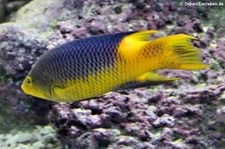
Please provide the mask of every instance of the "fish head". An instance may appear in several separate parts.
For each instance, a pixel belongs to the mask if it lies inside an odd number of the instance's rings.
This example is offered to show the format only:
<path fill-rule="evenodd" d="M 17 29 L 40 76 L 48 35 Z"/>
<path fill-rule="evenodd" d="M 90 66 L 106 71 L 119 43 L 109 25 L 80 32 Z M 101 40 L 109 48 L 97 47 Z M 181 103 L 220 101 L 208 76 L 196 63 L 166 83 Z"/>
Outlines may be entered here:
<path fill-rule="evenodd" d="M 38 78 L 34 76 L 30 75 L 28 75 L 24 80 L 21 86 L 22 89 L 26 94 L 40 98 L 47 99 L 47 100 L 51 100 L 51 85 L 49 79 L 44 77 L 44 75 L 42 79 L 39 79 L 39 76 Z"/>

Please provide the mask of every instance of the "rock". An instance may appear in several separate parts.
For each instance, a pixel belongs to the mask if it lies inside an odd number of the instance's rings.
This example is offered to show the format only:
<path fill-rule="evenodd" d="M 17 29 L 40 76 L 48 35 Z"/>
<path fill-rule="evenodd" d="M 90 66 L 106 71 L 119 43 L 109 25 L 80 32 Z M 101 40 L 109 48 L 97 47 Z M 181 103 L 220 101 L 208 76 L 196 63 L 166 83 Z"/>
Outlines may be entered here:
<path fill-rule="evenodd" d="M 16 147 L 14 148 L 16 149 L 30 149 L 30 146 L 24 144 L 20 144 Z"/>
<path fill-rule="evenodd" d="M 186 23 L 185 19 L 181 18 L 180 17 L 177 21 L 177 25 L 181 27 L 186 25 Z"/>
<path fill-rule="evenodd" d="M 61 148 L 61 146 L 58 141 L 54 130 L 51 126 L 44 126 L 46 127 L 40 126 L 36 126 L 38 127 L 28 130 L 24 131 L 20 131 L 16 130 L 12 131 L 8 134 L 4 134 L 0 135 L 0 148 L 4 148 L 5 149 L 9 148 L 28 149 L 45 149 L 51 146 L 51 148 Z M 48 134 L 44 134 L 42 133 L 49 129 L 49 133 Z"/>
<path fill-rule="evenodd" d="M 88 133 L 78 138 L 77 142 L 74 145 L 74 147 L 85 148 L 93 148 L 106 147 L 111 143 L 118 140 L 120 133 L 119 131 L 115 129 L 116 130 L 110 129 L 104 129 L 101 128 L 93 130 L 93 132 Z"/>
<path fill-rule="evenodd" d="M 172 117 L 166 114 L 161 117 L 157 119 L 153 122 L 153 126 L 155 127 L 159 127 L 166 126 L 170 127 L 174 126 L 175 122 L 175 119 Z"/>
<path fill-rule="evenodd" d="M 225 106 L 221 107 L 216 110 L 217 117 L 217 120 L 223 124 L 225 123 Z"/>
<path fill-rule="evenodd" d="M 151 144 L 147 143 L 142 143 L 137 140 L 133 137 L 129 136 L 122 136 L 114 145 L 110 145 L 109 148 L 111 149 L 116 148 L 120 149 L 118 148 L 134 149 L 133 148 L 135 149 L 142 148 L 148 148 L 150 149 L 154 147 Z"/>
<path fill-rule="evenodd" d="M 40 129 L 40 134 L 43 135 L 47 135 L 55 132 L 53 128 L 50 126 L 44 126 L 46 127 L 41 128 L 43 127 L 37 127 L 37 129 Z"/>
<path fill-rule="evenodd" d="M 29 141 L 33 141 L 31 139 L 33 138 L 32 134 L 28 133 L 19 133 L 17 134 L 18 138 L 17 136 L 17 142 L 20 143 L 25 143 Z"/>
<path fill-rule="evenodd" d="M 32 148 L 35 149 L 44 149 L 45 147 L 45 145 L 43 143 L 39 142 L 35 142 L 34 144 L 33 142 Z"/>
<path fill-rule="evenodd" d="M 45 144 L 54 143 L 55 142 L 55 138 L 56 136 L 55 135 L 51 133 L 52 134 L 48 134 L 44 136 L 43 137 L 44 142 L 45 140 Z"/>

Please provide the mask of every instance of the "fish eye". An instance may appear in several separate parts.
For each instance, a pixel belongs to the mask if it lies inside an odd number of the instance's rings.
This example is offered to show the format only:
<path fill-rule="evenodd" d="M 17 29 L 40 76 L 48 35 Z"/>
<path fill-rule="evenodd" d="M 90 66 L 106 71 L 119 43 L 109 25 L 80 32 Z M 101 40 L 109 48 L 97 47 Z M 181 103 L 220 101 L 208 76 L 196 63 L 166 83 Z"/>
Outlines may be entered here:
<path fill-rule="evenodd" d="M 32 78 L 30 77 L 27 78 L 27 82 L 30 86 L 32 83 Z"/>

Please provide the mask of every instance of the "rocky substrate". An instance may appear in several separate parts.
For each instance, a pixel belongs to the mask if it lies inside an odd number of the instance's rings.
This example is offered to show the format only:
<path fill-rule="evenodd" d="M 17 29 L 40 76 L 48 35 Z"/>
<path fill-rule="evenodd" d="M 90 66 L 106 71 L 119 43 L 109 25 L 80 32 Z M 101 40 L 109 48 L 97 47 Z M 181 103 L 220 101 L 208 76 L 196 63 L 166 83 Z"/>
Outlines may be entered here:
<path fill-rule="evenodd" d="M 225 82 L 218 85 L 195 87 L 183 85 L 178 89 L 167 87 L 160 87 L 149 90 L 143 89 L 138 89 L 122 92 L 124 93 L 111 93 L 100 99 L 96 99 L 74 103 L 61 103 L 54 105 L 52 113 L 52 122 L 58 130 L 62 143 L 69 148 L 78 148 L 82 149 L 91 148 L 107 148 L 112 149 L 129 147 L 134 149 L 167 148 L 185 149 L 194 148 L 206 148 L 210 146 L 216 147 L 222 149 L 225 145 L 224 127 L 225 119 L 225 105 Z"/>

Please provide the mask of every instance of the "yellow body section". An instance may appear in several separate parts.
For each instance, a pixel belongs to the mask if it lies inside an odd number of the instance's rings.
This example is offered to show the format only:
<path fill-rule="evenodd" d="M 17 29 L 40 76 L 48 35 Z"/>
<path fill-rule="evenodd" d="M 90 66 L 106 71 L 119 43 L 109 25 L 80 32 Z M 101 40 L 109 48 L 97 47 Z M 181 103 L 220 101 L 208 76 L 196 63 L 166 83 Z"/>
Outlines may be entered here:
<path fill-rule="evenodd" d="M 134 33 L 125 37 L 119 44 L 117 51 L 116 58 L 116 67 L 109 67 L 103 70 L 96 73 L 90 74 L 85 80 L 79 79 L 67 80 L 67 84 L 65 87 L 53 86 L 51 92 L 51 99 L 43 94 L 44 95 L 40 95 L 40 91 L 29 91 L 32 96 L 38 93 L 38 97 L 44 98 L 49 100 L 60 101 L 74 101 L 98 96 L 102 95 L 110 91 L 127 82 L 136 81 L 141 82 L 152 81 L 162 81 L 166 82 L 176 80 L 179 78 L 167 78 L 156 75 L 153 75 L 150 73 L 160 69 L 174 69 L 195 70 L 204 69 L 208 67 L 208 66 L 202 63 L 199 54 L 199 50 L 191 45 L 190 39 L 197 39 L 195 38 L 184 34 L 180 34 L 163 37 L 152 40 L 149 38 L 152 34 L 158 32 L 153 30 L 147 30 Z M 26 85 L 23 84 L 23 89 L 26 93 Z"/>

